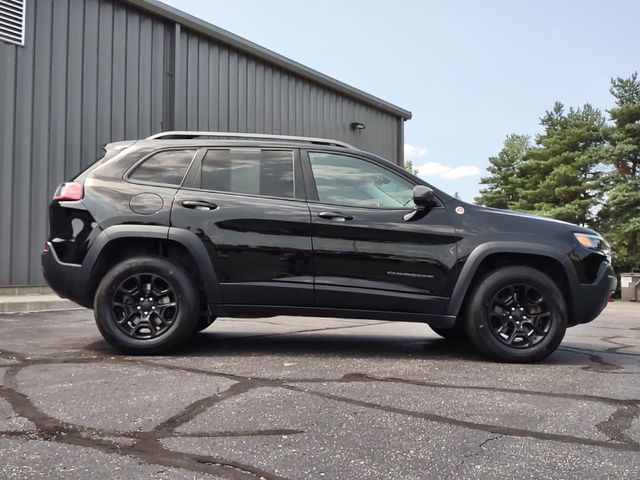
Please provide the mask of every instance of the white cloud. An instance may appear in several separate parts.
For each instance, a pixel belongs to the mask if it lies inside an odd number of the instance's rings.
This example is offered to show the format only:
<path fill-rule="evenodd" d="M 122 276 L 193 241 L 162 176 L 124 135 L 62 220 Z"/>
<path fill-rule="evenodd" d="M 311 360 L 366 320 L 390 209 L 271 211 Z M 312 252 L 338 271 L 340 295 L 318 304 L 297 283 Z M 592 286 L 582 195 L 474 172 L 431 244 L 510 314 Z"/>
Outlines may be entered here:
<path fill-rule="evenodd" d="M 457 179 L 469 176 L 475 176 L 480 174 L 480 170 L 479 167 L 472 165 L 462 165 L 453 167 L 447 166 L 437 162 L 428 162 L 424 164 L 416 166 L 419 176 L 427 180 L 430 180 L 434 178 L 439 178 L 451 180 L 452 179 Z"/>
<path fill-rule="evenodd" d="M 427 163 L 420 165 L 416 167 L 418 171 L 418 176 L 427 178 L 432 177 L 440 177 L 451 169 L 451 168 L 436 162 L 427 162 Z"/>
<path fill-rule="evenodd" d="M 423 157 L 427 155 L 428 151 L 426 147 L 415 146 L 408 144 L 404 144 L 404 152 L 405 158 L 409 159 Z"/>
<path fill-rule="evenodd" d="M 442 175 L 443 178 L 448 179 L 456 179 L 469 176 L 475 176 L 480 174 L 480 170 L 479 167 L 472 165 L 461 165 L 453 168 Z"/>

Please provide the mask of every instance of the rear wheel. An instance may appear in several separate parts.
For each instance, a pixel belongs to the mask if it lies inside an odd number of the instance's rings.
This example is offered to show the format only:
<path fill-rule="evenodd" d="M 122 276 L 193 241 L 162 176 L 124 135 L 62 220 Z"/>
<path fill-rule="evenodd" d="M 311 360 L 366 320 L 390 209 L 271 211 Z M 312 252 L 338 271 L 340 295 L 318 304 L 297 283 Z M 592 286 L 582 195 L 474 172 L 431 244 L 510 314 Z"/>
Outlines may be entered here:
<path fill-rule="evenodd" d="M 187 274 L 180 266 L 162 257 L 136 257 L 124 261 L 114 266 L 105 276 L 98 287 L 94 302 L 94 313 L 97 325 L 104 338 L 113 346 L 128 353 L 141 354 L 152 354 L 162 352 L 177 346 L 186 341 L 195 330 L 199 319 L 198 296 Z"/>
<path fill-rule="evenodd" d="M 565 301 L 557 285 L 545 274 L 532 268 L 512 266 L 499 269 L 489 274 L 477 287 L 472 294 L 466 313 L 465 328 L 469 338 L 479 351 L 497 360 L 523 363 L 539 361 L 553 352 L 561 342 L 567 329 L 567 311 Z"/>

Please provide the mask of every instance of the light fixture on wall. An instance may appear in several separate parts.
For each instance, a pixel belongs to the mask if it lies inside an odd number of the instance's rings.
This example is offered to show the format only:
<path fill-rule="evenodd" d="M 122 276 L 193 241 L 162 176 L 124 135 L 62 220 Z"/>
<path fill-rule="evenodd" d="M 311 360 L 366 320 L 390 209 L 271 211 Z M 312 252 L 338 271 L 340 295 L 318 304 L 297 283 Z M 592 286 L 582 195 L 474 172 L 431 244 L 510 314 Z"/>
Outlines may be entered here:
<path fill-rule="evenodd" d="M 350 128 L 353 130 L 360 132 L 366 128 L 366 127 L 363 123 L 359 122 L 353 122 L 350 124 Z"/>

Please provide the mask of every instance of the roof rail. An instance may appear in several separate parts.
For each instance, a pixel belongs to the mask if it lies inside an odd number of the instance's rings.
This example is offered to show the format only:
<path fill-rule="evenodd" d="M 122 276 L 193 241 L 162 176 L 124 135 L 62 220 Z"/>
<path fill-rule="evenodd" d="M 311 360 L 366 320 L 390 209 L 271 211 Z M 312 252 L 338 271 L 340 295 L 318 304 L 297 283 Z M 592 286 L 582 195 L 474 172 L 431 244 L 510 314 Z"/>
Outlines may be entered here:
<path fill-rule="evenodd" d="M 167 131 L 154 134 L 146 138 L 146 140 L 159 140 L 208 138 L 229 138 L 278 140 L 304 142 L 309 143 L 332 146 L 337 146 L 354 150 L 359 150 L 358 148 L 350 144 L 341 141 L 323 138 L 294 136 L 266 134 L 252 133 L 222 132 L 190 131 Z"/>

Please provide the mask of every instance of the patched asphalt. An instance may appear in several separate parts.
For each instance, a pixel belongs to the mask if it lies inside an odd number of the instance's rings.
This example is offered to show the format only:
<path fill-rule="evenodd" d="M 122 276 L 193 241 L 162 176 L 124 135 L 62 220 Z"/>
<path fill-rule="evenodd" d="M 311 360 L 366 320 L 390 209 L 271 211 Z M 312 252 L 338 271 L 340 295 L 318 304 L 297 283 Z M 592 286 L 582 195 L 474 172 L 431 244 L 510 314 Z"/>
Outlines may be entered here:
<path fill-rule="evenodd" d="M 613 303 L 594 323 L 570 329 L 560 349 L 544 361 L 533 365 L 499 364 L 480 357 L 468 344 L 444 341 L 422 324 L 288 317 L 260 319 L 219 319 L 205 331 L 194 336 L 190 345 L 172 354 L 154 357 L 122 356 L 111 349 L 98 334 L 91 311 L 83 310 L 0 316 L 0 479 L 65 478 L 119 479 L 140 478 L 179 479 L 207 478 L 214 479 L 443 479 L 640 478 L 640 305 Z"/>

